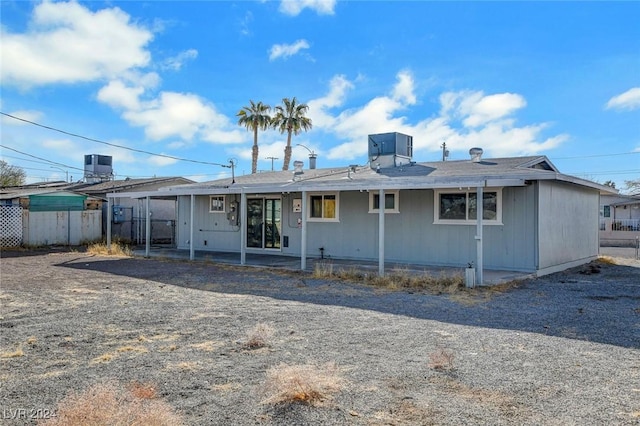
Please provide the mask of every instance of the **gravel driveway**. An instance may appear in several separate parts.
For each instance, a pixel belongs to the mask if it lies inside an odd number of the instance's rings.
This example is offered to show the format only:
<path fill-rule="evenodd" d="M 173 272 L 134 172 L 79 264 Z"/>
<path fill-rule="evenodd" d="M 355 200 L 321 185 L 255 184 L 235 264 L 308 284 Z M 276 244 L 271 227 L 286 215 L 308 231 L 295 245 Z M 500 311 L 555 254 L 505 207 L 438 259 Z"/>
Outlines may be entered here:
<path fill-rule="evenodd" d="M 173 406 L 189 425 L 318 424 L 393 425 L 530 424 L 561 425 L 640 424 L 640 262 L 626 258 L 621 266 L 599 263 L 497 289 L 472 289 L 449 294 L 384 290 L 353 283 L 312 278 L 309 274 L 175 261 L 90 256 L 84 253 L 3 252 L 1 262 L 0 319 L 0 412 L 3 424 L 36 424 L 36 417 L 51 413 L 69 390 L 79 391 L 106 380 L 154 384 L 161 399 Z M 341 391 L 318 407 L 299 404 L 262 404 L 266 370 L 273 366 L 334 362 L 345 381 Z M 267 347 L 252 350 L 245 347 L 246 332 L 260 322 L 270 324 L 276 332 Z M 446 369 L 433 368 L 433 356 L 442 351 L 454 357 Z"/>

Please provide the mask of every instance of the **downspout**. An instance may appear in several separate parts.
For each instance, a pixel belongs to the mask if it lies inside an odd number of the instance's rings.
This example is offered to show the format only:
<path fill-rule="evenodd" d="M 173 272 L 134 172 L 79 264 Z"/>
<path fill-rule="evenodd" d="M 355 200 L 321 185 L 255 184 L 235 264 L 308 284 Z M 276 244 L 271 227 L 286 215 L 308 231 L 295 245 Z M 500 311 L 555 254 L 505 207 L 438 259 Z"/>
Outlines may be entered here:
<path fill-rule="evenodd" d="M 239 207 L 240 209 L 240 239 L 241 237 L 240 246 L 240 251 L 241 255 L 240 264 L 245 266 L 246 262 L 246 250 L 247 228 L 247 196 L 242 187 L 241 189 L 241 202 Z"/>
<path fill-rule="evenodd" d="M 69 246 L 71 245 L 70 240 L 71 236 L 71 232 L 70 228 L 71 224 L 70 215 L 71 209 L 72 208 L 68 207 L 67 212 L 67 246 Z"/>
<path fill-rule="evenodd" d="M 302 193 L 301 216 L 301 270 L 304 271 L 306 270 L 307 246 L 307 192 L 303 190 Z"/>
<path fill-rule="evenodd" d="M 378 244 L 379 254 L 378 252 L 379 259 L 378 272 L 380 277 L 384 277 L 385 273 L 385 200 L 384 189 L 379 189 L 379 218 L 379 239 Z"/>
<path fill-rule="evenodd" d="M 480 286 L 483 285 L 483 214 L 483 186 L 479 185 L 477 188 L 476 201 L 476 208 L 477 230 L 475 238 L 476 240 L 476 285 Z M 482 185 L 486 185 L 485 181 Z"/>
<path fill-rule="evenodd" d="M 189 238 L 190 244 L 190 253 L 189 258 L 193 261 L 195 257 L 194 231 L 194 220 L 195 212 L 194 214 L 195 206 L 195 195 L 192 193 L 190 196 L 190 240 Z"/>
<path fill-rule="evenodd" d="M 151 234 L 151 224 L 150 217 L 151 219 L 150 208 L 150 196 L 147 196 L 145 200 L 146 211 L 145 236 L 145 257 L 149 258 L 150 254 Z"/>
<path fill-rule="evenodd" d="M 107 249 L 109 253 L 111 249 L 111 232 L 112 210 L 112 199 L 109 197 L 107 197 L 107 220 L 106 229 L 107 229 L 106 233 Z"/>

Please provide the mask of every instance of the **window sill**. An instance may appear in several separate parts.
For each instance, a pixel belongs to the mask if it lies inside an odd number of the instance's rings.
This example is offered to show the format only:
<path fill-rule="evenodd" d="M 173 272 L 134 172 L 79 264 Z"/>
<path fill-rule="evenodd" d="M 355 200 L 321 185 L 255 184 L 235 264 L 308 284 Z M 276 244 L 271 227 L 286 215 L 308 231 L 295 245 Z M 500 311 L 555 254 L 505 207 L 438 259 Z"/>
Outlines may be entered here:
<path fill-rule="evenodd" d="M 477 221 L 473 220 L 474 221 L 462 220 L 440 220 L 432 222 L 435 225 L 460 225 L 477 226 Z M 484 225 L 499 226 L 503 226 L 503 223 L 501 221 L 491 220 L 482 220 L 483 227 Z"/>

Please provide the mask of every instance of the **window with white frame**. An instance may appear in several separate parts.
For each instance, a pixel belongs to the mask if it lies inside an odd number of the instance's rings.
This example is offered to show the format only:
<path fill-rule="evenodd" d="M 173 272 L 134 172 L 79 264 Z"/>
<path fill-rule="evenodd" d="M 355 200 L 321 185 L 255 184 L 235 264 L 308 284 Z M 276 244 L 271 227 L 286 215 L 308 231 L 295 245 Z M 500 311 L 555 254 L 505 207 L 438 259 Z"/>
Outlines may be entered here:
<path fill-rule="evenodd" d="M 469 190 L 435 190 L 434 211 L 434 223 L 439 224 L 477 224 L 477 194 L 476 189 Z M 502 189 L 488 188 L 483 190 L 483 223 L 489 225 L 493 224 L 502 225 Z"/>
<path fill-rule="evenodd" d="M 339 219 L 339 197 L 338 193 L 331 193 L 327 194 L 309 194 L 309 206 L 308 221 L 333 221 L 337 222 Z"/>
<path fill-rule="evenodd" d="M 399 192 L 397 189 L 392 191 L 384 191 L 384 207 L 385 213 L 399 213 Z M 379 213 L 380 199 L 379 191 L 369 191 L 369 213 Z"/>
<path fill-rule="evenodd" d="M 225 196 L 210 196 L 210 207 L 209 212 L 212 213 L 224 213 L 225 211 Z"/>

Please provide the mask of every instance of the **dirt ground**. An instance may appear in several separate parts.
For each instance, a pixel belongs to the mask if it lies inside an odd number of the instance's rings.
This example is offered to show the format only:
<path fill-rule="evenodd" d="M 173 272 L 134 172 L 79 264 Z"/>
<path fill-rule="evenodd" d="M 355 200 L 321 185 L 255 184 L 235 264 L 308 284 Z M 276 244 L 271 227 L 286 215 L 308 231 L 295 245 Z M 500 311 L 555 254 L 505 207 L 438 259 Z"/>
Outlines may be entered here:
<path fill-rule="evenodd" d="M 602 262 L 500 288 L 464 290 L 439 295 L 428 291 L 386 290 L 361 284 L 314 278 L 304 273 L 152 259 L 100 257 L 78 252 L 3 252 L 0 268 L 0 424 L 32 424 L 56 414 L 57 404 L 69 391 L 80 391 L 107 380 L 127 386 L 134 382 L 149 385 L 191 425 L 322 424 L 383 425 L 543 424 L 547 425 L 640 424 L 640 263 L 626 258 L 617 265 Z M 299 403 L 271 403 L 265 385 L 269 368 L 308 364 L 321 366 L 334 363 L 341 386 L 316 406 Z M 267 324 L 274 332 L 266 347 L 249 349 L 247 332 L 259 324 Z"/>

